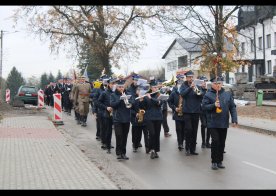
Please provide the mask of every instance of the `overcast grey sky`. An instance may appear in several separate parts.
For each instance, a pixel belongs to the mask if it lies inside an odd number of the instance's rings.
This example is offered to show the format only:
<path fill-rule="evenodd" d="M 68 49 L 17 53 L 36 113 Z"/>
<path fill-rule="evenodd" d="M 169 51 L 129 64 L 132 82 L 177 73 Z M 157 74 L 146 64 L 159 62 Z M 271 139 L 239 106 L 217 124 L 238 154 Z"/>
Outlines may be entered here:
<path fill-rule="evenodd" d="M 63 74 L 65 73 L 77 63 L 73 61 L 73 59 L 66 58 L 66 54 L 62 53 L 58 56 L 50 54 L 49 43 L 44 43 L 39 40 L 39 38 L 35 39 L 33 35 L 29 35 L 24 29 L 25 27 L 23 23 L 20 24 L 14 28 L 11 27 L 14 25 L 13 20 L 8 18 L 14 13 L 12 11 L 18 7 L 14 6 L 0 6 L 0 30 L 5 30 L 3 40 L 3 66 L 2 70 L 3 76 L 5 79 L 14 65 L 25 78 L 32 76 L 40 77 L 41 74 L 45 72 L 48 73 L 52 72 L 55 76 L 59 68 Z M 125 74 L 128 65 L 128 72 L 146 69 L 153 69 L 164 64 L 161 58 L 174 39 L 172 36 L 159 35 L 151 30 L 147 29 L 146 34 L 146 39 L 147 45 L 141 51 L 141 55 L 137 61 L 127 65 L 123 63 L 120 70 L 116 69 L 112 70 L 118 74 Z M 13 33 L 15 31 L 19 32 Z"/>

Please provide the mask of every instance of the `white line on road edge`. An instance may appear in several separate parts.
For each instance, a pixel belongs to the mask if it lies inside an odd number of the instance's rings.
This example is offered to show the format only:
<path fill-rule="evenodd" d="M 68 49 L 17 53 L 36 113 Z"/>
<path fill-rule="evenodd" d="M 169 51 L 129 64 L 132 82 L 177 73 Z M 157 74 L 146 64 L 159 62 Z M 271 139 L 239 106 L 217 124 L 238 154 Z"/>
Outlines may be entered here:
<path fill-rule="evenodd" d="M 255 167 L 259 169 L 261 169 L 268 172 L 273 174 L 276 175 L 276 172 L 272 170 L 262 167 L 252 163 L 245 161 L 241 161 L 244 163 L 251 166 Z"/>

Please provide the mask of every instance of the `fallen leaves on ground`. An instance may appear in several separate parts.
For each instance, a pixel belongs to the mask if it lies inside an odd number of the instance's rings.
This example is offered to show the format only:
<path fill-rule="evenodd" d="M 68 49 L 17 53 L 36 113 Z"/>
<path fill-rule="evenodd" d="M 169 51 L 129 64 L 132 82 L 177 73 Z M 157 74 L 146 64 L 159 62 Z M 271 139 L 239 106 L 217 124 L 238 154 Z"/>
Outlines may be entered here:
<path fill-rule="evenodd" d="M 238 106 L 237 108 L 238 116 L 242 116 L 258 118 L 267 119 L 271 119 L 275 120 L 276 118 L 276 107 L 274 106 L 261 106 L 251 105 L 248 105 L 244 106 Z"/>

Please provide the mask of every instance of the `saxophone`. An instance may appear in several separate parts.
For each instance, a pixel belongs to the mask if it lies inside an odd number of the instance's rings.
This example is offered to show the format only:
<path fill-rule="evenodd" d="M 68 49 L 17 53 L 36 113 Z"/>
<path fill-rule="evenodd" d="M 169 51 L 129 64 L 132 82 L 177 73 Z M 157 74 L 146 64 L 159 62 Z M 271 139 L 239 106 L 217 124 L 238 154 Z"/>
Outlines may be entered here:
<path fill-rule="evenodd" d="M 145 110 L 141 109 L 139 109 L 138 114 L 138 123 L 142 123 L 144 119 Z"/>
<path fill-rule="evenodd" d="M 183 116 L 182 106 L 183 98 L 180 94 L 179 97 L 178 108 L 181 110 L 178 112 L 178 116 Z"/>

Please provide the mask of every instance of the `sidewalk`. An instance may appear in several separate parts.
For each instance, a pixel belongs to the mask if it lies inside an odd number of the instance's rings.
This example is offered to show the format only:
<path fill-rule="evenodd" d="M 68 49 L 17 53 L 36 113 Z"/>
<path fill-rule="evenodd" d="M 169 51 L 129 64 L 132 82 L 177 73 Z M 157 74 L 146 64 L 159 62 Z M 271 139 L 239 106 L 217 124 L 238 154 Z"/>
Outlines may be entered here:
<path fill-rule="evenodd" d="M 24 117 L 17 117 L 5 118 L 1 121 L 0 126 L 0 189 L 118 189 L 115 185 L 72 143 L 67 139 L 56 129 L 51 121 L 45 116 L 26 116 Z"/>
<path fill-rule="evenodd" d="M 238 116 L 238 123 L 240 128 L 242 128 L 252 130 L 269 134 L 276 135 L 276 122 L 275 120 L 263 119 L 259 119 L 250 117 Z"/>

